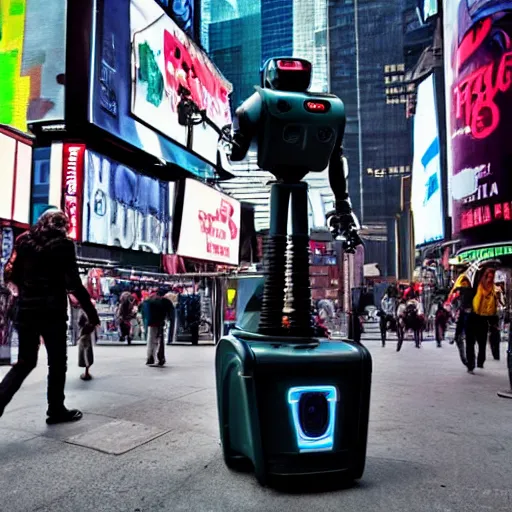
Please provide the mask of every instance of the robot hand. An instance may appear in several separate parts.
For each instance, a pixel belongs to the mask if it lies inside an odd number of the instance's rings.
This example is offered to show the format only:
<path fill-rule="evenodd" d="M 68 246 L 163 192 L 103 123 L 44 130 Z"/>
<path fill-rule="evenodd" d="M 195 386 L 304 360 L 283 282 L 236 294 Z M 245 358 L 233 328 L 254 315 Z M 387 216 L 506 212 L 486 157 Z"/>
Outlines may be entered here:
<path fill-rule="evenodd" d="M 335 209 L 326 215 L 328 226 L 334 239 L 341 237 L 345 238 L 343 245 L 345 252 L 350 253 L 355 253 L 355 248 L 359 245 L 364 244 L 358 234 L 358 232 L 352 214 L 348 213 L 338 213 Z"/>

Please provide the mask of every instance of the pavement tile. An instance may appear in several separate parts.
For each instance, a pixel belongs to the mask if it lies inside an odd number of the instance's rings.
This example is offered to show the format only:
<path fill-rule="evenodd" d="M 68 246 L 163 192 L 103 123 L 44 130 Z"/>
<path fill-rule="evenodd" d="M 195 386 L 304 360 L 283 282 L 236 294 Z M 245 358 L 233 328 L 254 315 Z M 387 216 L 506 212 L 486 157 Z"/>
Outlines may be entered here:
<path fill-rule="evenodd" d="M 120 455 L 126 453 L 163 435 L 166 431 L 156 427 L 138 423 L 120 420 L 115 420 L 76 435 L 69 437 L 65 441 L 70 444 L 92 449 L 112 455 Z"/>

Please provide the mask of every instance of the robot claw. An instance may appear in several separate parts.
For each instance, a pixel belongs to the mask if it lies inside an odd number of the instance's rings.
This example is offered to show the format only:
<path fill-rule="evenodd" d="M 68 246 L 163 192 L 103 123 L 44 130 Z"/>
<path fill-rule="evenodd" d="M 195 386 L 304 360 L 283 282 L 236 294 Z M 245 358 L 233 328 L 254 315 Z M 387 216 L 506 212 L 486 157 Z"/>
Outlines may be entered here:
<path fill-rule="evenodd" d="M 356 252 L 356 247 L 364 244 L 360 237 L 354 220 L 351 214 L 340 214 L 333 210 L 326 215 L 327 223 L 334 240 L 342 238 L 343 240 L 343 248 L 346 253 L 352 254 Z"/>

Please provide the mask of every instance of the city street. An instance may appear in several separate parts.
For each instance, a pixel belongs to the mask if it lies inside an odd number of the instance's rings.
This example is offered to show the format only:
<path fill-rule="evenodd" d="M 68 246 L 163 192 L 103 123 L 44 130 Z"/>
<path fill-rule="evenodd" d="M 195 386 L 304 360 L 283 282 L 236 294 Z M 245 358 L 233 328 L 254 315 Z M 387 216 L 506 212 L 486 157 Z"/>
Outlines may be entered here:
<path fill-rule="evenodd" d="M 0 420 L 0 512 L 56 512 L 121 511 L 125 512 L 178 511 L 196 512 L 219 511 L 367 511 L 406 512 L 512 511 L 512 402 L 497 397 L 496 391 L 507 388 L 504 342 L 501 363 L 488 359 L 485 369 L 469 376 L 459 361 L 456 349 L 446 343 L 440 350 L 430 338 L 419 351 L 408 340 L 399 354 L 393 339 L 382 349 L 375 324 L 367 327 L 366 342 L 372 353 L 374 362 L 370 431 L 366 471 L 362 480 L 351 488 L 333 491 L 285 492 L 260 487 L 252 474 L 231 473 L 224 465 L 219 447 L 213 359 L 214 346 L 167 346 L 167 368 L 145 367 L 145 346 L 100 346 L 95 349 L 94 381 L 81 382 L 76 348 L 71 348 L 67 390 L 67 405 L 83 409 L 85 419 L 75 424 L 51 427 L 45 425 L 45 356 L 42 350 L 40 364 Z M 8 368 L 0 368 L 1 377 Z"/>

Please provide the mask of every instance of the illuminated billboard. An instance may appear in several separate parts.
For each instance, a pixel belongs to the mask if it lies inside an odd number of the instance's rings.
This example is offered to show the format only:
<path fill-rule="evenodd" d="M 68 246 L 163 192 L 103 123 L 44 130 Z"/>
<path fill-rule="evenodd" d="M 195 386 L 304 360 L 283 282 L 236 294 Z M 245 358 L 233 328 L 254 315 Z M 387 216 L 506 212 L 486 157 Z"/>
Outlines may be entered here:
<path fill-rule="evenodd" d="M 198 109 L 205 112 L 207 117 L 219 128 L 231 124 L 229 97 L 231 86 L 222 76 L 209 59 L 162 9 L 152 0 L 131 0 L 130 18 L 133 58 L 134 65 L 132 69 L 132 114 L 149 126 L 193 151 L 213 164 L 217 164 L 217 154 L 219 150 L 219 133 L 207 123 L 200 123 L 190 128 L 179 123 L 180 108 L 190 99 Z"/>
<path fill-rule="evenodd" d="M 96 33 L 92 66 L 89 105 L 89 121 L 129 144 L 203 178 L 214 177 L 214 167 L 220 161 L 224 168 L 229 168 L 224 146 L 219 143 L 219 135 L 209 124 L 199 123 L 189 128 L 179 122 L 177 105 L 192 104 L 199 110 L 205 110 L 209 119 L 219 128 L 231 123 L 228 97 L 232 88 L 207 57 L 162 9 L 154 0 L 97 0 L 95 19 Z"/>
<path fill-rule="evenodd" d="M 182 30 L 188 35 L 193 38 L 195 38 L 195 0 L 156 0 L 158 4 L 160 4 L 166 13 L 170 14 L 171 16 Z"/>
<path fill-rule="evenodd" d="M 241 220 L 241 206 L 240 202 L 204 184 L 192 179 L 186 179 L 185 184 L 178 244 L 176 253 L 180 256 L 227 265 L 238 265 L 239 259 Z"/>
<path fill-rule="evenodd" d="M 512 102 L 510 73 L 512 64 L 512 2 L 501 0 L 445 0 L 445 65 L 447 106 L 448 164 L 451 181 L 449 188 L 453 234 L 470 244 L 482 244 L 499 241 L 509 237 L 512 218 L 512 146 L 510 142 L 508 120 L 512 114 Z"/>
<path fill-rule="evenodd" d="M 90 243 L 132 250 L 144 251 L 156 254 L 172 254 L 172 219 L 174 204 L 174 183 L 164 182 L 138 173 L 131 168 L 95 152 L 86 150 L 84 165 L 82 227 L 82 241 Z"/>
<path fill-rule="evenodd" d="M 441 240 L 445 237 L 444 228 L 440 150 L 440 146 L 436 110 L 434 76 L 431 75 L 418 86 L 416 113 L 414 119 L 414 155 L 412 175 L 412 186 L 411 199 L 414 223 L 414 237 L 416 246 Z"/>
<path fill-rule="evenodd" d="M 430 17 L 435 16 L 438 12 L 438 0 L 421 0 L 423 4 L 422 9 L 423 20 L 425 21 L 429 19 Z"/>
<path fill-rule="evenodd" d="M 27 123 L 43 121 L 60 121 L 64 119 L 64 91 L 66 31 L 66 0 L 19 0 L 0 2 L 0 124 L 5 124 L 27 132 Z"/>

